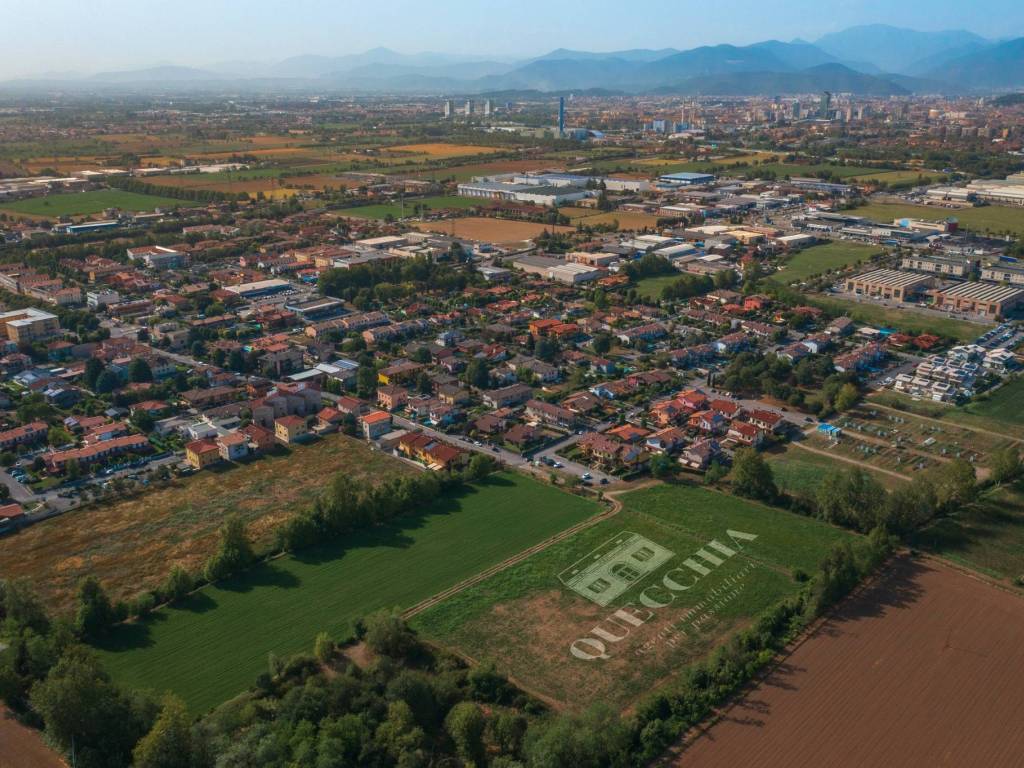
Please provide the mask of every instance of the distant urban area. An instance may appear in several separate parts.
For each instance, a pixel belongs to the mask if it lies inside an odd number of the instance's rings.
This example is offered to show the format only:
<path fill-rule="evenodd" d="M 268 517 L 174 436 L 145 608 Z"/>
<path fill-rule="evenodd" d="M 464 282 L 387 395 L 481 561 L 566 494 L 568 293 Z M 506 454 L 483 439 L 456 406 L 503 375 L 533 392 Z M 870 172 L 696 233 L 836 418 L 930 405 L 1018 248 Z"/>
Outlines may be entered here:
<path fill-rule="evenodd" d="M 519 74 L 481 72 L 478 86 L 312 88 L 306 80 L 289 88 L 159 87 L 0 90 L 0 699 L 0 766 L 233 768 L 237 766 L 601 766 L 1020 765 L 1024 654 L 1024 95 L 1008 87 L 974 88 L 962 62 L 954 90 L 924 91 L 953 56 L 888 87 L 803 70 L 767 87 L 752 71 L 677 92 L 659 87 L 657 56 L 595 82 L 543 88 Z M 739 93 L 744 76 L 764 95 Z"/>

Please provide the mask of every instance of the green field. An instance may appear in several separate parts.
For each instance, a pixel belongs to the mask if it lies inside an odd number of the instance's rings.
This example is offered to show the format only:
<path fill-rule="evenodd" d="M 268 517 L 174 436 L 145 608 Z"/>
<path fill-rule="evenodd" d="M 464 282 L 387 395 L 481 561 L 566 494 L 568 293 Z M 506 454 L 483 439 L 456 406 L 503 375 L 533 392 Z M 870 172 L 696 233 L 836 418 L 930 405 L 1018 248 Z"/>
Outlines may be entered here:
<path fill-rule="evenodd" d="M 994 433 L 1017 439 L 1024 439 L 1024 418 L 1017 414 L 1002 419 L 981 415 L 976 409 L 982 402 L 969 404 L 963 407 L 923 400 L 917 400 L 898 392 L 888 390 L 871 394 L 869 402 L 937 420 L 949 422 L 971 429 Z M 1008 398 L 1007 408 L 1012 412 L 1018 402 Z M 1014 388 L 1004 394 L 1012 394 L 1020 385 L 1014 383 Z"/>
<path fill-rule="evenodd" d="M 194 713 L 204 711 L 250 687 L 259 673 L 266 670 L 268 652 L 284 657 L 310 650 L 316 633 L 326 631 L 339 640 L 351 636 L 357 620 L 380 608 L 406 608 L 525 549 L 596 513 L 598 505 L 516 474 L 502 474 L 483 484 L 439 500 L 422 515 L 353 536 L 343 544 L 274 561 L 214 588 L 204 588 L 179 607 L 157 611 L 147 621 L 119 626 L 100 648 L 103 661 L 115 678 L 134 687 L 159 691 L 172 690 L 183 698 Z"/>
<path fill-rule="evenodd" d="M 848 211 L 850 215 L 865 217 L 883 223 L 890 223 L 897 218 L 915 218 L 927 220 L 940 220 L 952 217 L 958 219 L 962 228 L 968 229 L 978 233 L 998 235 L 1007 232 L 1020 237 L 1024 236 L 1024 208 L 993 206 L 985 206 L 976 208 L 954 209 L 906 204 L 875 203 Z"/>
<path fill-rule="evenodd" d="M 851 179 L 858 182 L 884 182 L 891 186 L 911 186 L 932 183 L 944 178 L 942 174 L 934 171 L 902 170 L 874 172 L 856 176 Z"/>
<path fill-rule="evenodd" d="M 915 536 L 913 544 L 995 577 L 1011 580 L 1024 576 L 1024 484 L 1018 483 L 1015 488 L 1003 488 L 988 492 L 979 500 L 949 517 L 941 519 Z"/>
<path fill-rule="evenodd" d="M 774 281 L 788 284 L 799 281 L 834 270 L 840 270 L 859 264 L 884 251 L 878 247 L 856 243 L 837 241 L 807 248 L 798 252 L 786 260 L 783 269 L 773 276 Z"/>
<path fill-rule="evenodd" d="M 28 215 L 55 218 L 62 216 L 89 215 L 103 212 L 106 208 L 117 208 L 131 212 L 151 211 L 158 207 L 167 208 L 194 206 L 198 203 L 173 198 L 141 194 L 113 189 L 97 191 L 52 195 L 16 201 L 0 205 L 0 209 Z"/>
<path fill-rule="evenodd" d="M 598 700 L 615 708 L 626 708 L 683 667 L 702 657 L 720 640 L 799 587 L 792 577 L 795 567 L 811 573 L 835 542 L 854 539 L 849 534 L 816 521 L 695 486 L 661 485 L 623 495 L 624 509 L 618 515 L 557 544 L 439 604 L 414 619 L 413 625 L 430 640 L 475 660 L 492 662 L 526 689 L 558 705 L 578 711 Z M 585 661 L 571 655 L 571 646 L 598 625 L 619 632 L 607 617 L 627 605 L 638 609 L 641 590 L 630 588 L 602 607 L 564 585 L 558 576 L 579 562 L 591 563 L 596 549 L 635 533 L 670 551 L 670 558 L 650 574 L 640 577 L 646 590 L 661 584 L 663 579 L 713 540 L 733 546 L 726 530 L 736 530 L 757 536 L 673 601 L 634 630 L 602 660 Z"/>
<path fill-rule="evenodd" d="M 409 217 L 414 216 L 414 209 L 416 205 L 427 205 L 433 211 L 438 211 L 444 209 L 466 209 L 479 206 L 487 202 L 478 199 L 453 196 L 435 196 L 424 198 L 407 198 L 404 205 L 404 216 Z M 390 203 L 349 208 L 339 211 L 340 215 L 362 218 L 383 219 L 389 215 L 397 219 L 403 217 L 403 206 L 398 203 Z"/>
<path fill-rule="evenodd" d="M 792 494 L 800 494 L 814 496 L 824 477 L 835 469 L 853 469 L 852 465 L 839 462 L 830 457 L 792 447 L 780 454 L 770 454 L 766 457 L 772 469 L 777 486 L 782 490 Z M 872 477 L 888 488 L 899 487 L 901 481 L 886 474 L 871 472 Z"/>
<path fill-rule="evenodd" d="M 988 324 L 983 324 L 945 317 L 938 314 L 928 314 L 908 308 L 890 308 L 867 302 L 860 302 L 815 294 L 807 296 L 809 303 L 837 314 L 847 315 L 856 321 L 878 328 L 889 328 L 913 334 L 931 333 L 964 342 L 972 342 L 992 326 Z"/>
<path fill-rule="evenodd" d="M 652 277 L 643 278 L 637 282 L 636 287 L 638 294 L 643 297 L 652 300 L 659 300 L 665 287 L 673 284 L 683 276 L 682 272 L 674 274 Z"/>
<path fill-rule="evenodd" d="M 1008 423 L 1024 426 L 1024 378 L 1018 377 L 997 388 L 989 394 L 984 394 L 974 400 L 963 407 L 963 411 L 972 415 L 1002 423 Z"/>

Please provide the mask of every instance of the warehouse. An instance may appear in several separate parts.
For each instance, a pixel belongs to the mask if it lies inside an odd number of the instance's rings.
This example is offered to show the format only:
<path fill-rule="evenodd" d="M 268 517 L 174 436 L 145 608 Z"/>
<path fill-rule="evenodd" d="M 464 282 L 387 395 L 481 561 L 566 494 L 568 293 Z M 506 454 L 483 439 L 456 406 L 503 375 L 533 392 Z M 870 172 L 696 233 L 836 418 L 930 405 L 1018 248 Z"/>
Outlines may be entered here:
<path fill-rule="evenodd" d="M 846 290 L 851 293 L 879 298 L 905 301 L 921 293 L 932 284 L 932 278 L 928 276 L 887 269 L 879 269 L 849 278 L 846 283 Z"/>
<path fill-rule="evenodd" d="M 659 181 L 670 185 L 687 186 L 692 186 L 710 184 L 716 180 L 715 176 L 710 174 L 700 173 L 680 172 L 682 173 L 675 173 L 665 174 L 659 177 Z"/>
<path fill-rule="evenodd" d="M 938 290 L 933 293 L 936 307 L 941 309 L 978 315 L 987 319 L 993 319 L 1004 317 L 1024 305 L 1024 290 L 1008 286 L 977 282 L 967 282 L 942 290 Z"/>

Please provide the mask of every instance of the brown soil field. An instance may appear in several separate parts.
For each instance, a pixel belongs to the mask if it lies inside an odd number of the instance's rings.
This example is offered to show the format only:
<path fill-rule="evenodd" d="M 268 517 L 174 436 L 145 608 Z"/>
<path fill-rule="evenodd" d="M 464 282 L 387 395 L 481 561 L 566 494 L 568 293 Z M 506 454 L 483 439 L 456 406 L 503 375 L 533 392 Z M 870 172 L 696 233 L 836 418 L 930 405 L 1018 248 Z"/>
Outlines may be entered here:
<path fill-rule="evenodd" d="M 674 764 L 710 768 L 755 765 L 762 768 L 897 766 L 908 768 L 947 766 L 962 768 L 1009 768 L 1022 765 L 1024 740 L 1024 599 L 943 563 L 901 557 L 876 582 L 847 601 L 757 686 L 724 712 L 718 721 L 701 731 Z"/>
<path fill-rule="evenodd" d="M 259 549 L 271 544 L 276 526 L 311 503 L 332 475 L 342 470 L 357 478 L 372 478 L 415 471 L 408 465 L 369 449 L 364 443 L 337 433 L 309 445 L 241 465 L 209 470 L 130 499 L 95 505 L 47 520 L 0 540 L 0 573 L 9 578 L 28 577 L 50 609 L 61 613 L 72 607 L 78 580 L 89 573 L 101 579 L 113 599 L 125 599 L 159 585 L 176 563 L 196 574 L 217 547 L 219 527 L 229 514 L 238 514 L 247 522 L 249 535 Z"/>
<path fill-rule="evenodd" d="M 217 178 L 218 174 L 188 174 L 184 175 L 162 175 L 149 178 L 149 182 L 157 186 L 179 189 L 202 190 L 229 193 L 248 193 L 254 195 L 260 192 L 267 193 L 281 189 L 288 185 L 284 183 L 279 184 L 275 178 L 249 178 L 230 181 L 221 177 Z"/>
<path fill-rule="evenodd" d="M 541 159 L 534 160 L 500 160 L 484 163 L 474 163 L 449 167 L 440 169 L 408 173 L 409 178 L 441 178 L 449 176 L 454 176 L 459 179 L 469 180 L 473 176 L 541 170 L 553 167 L 552 162 Z"/>
<path fill-rule="evenodd" d="M 451 235 L 454 230 L 454 236 L 473 240 L 500 243 L 517 243 L 529 240 L 541 234 L 544 230 L 570 233 L 576 231 L 571 227 L 559 227 L 535 223 L 484 218 L 469 217 L 433 222 L 416 222 L 413 226 L 421 230 Z"/>
<path fill-rule="evenodd" d="M 66 763 L 44 743 L 40 733 L 19 723 L 4 706 L 0 703 L 0 768 L 66 768 Z"/>
<path fill-rule="evenodd" d="M 588 225 L 608 224 L 617 221 L 620 231 L 650 229 L 657 228 L 658 217 L 650 214 L 626 211 L 613 211 L 587 217 L 580 220 L 581 224 Z"/>
<path fill-rule="evenodd" d="M 357 188 L 365 182 L 328 174 L 317 174 L 315 175 L 282 177 L 281 182 L 287 187 L 299 189 L 309 188 L 320 191 L 328 187 L 335 189 L 350 188 Z"/>
<path fill-rule="evenodd" d="M 482 146 L 438 143 L 421 143 L 415 144 L 387 147 L 389 152 L 398 152 L 427 155 L 432 158 L 439 159 L 445 159 L 455 157 L 488 154 L 492 154 L 503 151 L 499 148 Z"/>

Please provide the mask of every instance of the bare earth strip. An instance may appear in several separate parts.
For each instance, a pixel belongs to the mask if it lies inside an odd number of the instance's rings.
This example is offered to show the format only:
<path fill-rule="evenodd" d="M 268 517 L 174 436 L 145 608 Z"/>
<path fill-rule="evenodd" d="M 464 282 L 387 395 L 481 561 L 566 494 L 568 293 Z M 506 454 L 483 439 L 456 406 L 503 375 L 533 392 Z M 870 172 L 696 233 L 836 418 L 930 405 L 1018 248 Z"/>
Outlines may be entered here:
<path fill-rule="evenodd" d="M 866 766 L 993 768 L 1020 766 L 1024 740 L 1024 604 L 1021 597 L 943 563 L 904 557 L 897 559 L 881 578 L 842 605 L 760 683 L 694 738 L 675 764 L 711 768 L 756 765 L 760 768 L 859 768 Z"/>
<path fill-rule="evenodd" d="M 10 712 L 0 704 L 0 768 L 67 768 L 66 763 L 44 744 L 40 733 L 23 725 L 13 718 Z"/>

